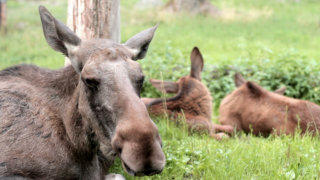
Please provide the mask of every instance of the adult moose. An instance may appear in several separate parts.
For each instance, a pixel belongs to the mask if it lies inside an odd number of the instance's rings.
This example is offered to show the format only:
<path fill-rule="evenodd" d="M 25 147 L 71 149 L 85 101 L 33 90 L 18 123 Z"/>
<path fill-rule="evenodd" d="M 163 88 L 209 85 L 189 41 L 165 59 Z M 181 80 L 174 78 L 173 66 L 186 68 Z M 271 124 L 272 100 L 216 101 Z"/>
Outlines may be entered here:
<path fill-rule="evenodd" d="M 209 91 L 205 85 L 201 81 L 201 73 L 203 69 L 204 65 L 204 61 L 201 53 L 197 47 L 194 47 L 191 53 L 190 60 L 191 58 L 191 68 L 190 75 L 182 77 L 176 82 L 172 82 L 150 79 L 151 84 L 159 90 L 168 93 L 177 93 L 174 97 L 165 99 L 157 98 L 142 98 L 147 107 L 150 114 L 156 115 L 167 114 L 174 119 L 177 119 L 180 115 L 180 117 L 185 116 L 186 122 L 190 130 L 203 133 L 204 132 L 209 133 L 213 137 L 219 141 L 224 135 L 222 132 L 232 133 L 234 129 L 230 126 L 222 126 L 217 124 L 213 124 L 211 120 L 212 114 L 212 98 Z"/>
<path fill-rule="evenodd" d="M 144 58 L 155 31 L 156 27 L 145 30 L 129 39 L 125 44 L 118 44 L 106 39 L 81 40 L 69 29 L 62 23 L 54 18 L 45 7 L 40 6 L 39 10 L 45 38 L 51 47 L 67 56 L 71 61 L 72 65 L 59 70 L 52 70 L 40 68 L 32 65 L 21 65 L 8 68 L 0 72 L 0 177 L 16 177 L 48 179 L 103 179 L 114 159 L 116 154 L 120 157 L 124 169 L 131 175 L 152 175 L 161 172 L 165 164 L 165 158 L 161 146 L 161 140 L 156 126 L 151 120 L 145 106 L 138 96 L 143 82 L 143 76 L 140 66 L 135 60 Z"/>
<path fill-rule="evenodd" d="M 301 129 L 302 133 L 308 131 L 314 134 L 320 129 L 320 107 L 312 102 L 290 98 L 282 95 L 284 92 L 285 88 L 281 88 L 274 92 L 267 91 L 254 82 L 246 81 L 239 73 L 235 73 L 235 83 L 238 88 L 222 100 L 220 107 L 220 113 L 219 122 L 223 125 L 230 125 L 239 131 L 243 131 L 247 133 L 251 132 L 256 135 L 267 136 L 271 134 L 293 134 L 297 128 Z"/>

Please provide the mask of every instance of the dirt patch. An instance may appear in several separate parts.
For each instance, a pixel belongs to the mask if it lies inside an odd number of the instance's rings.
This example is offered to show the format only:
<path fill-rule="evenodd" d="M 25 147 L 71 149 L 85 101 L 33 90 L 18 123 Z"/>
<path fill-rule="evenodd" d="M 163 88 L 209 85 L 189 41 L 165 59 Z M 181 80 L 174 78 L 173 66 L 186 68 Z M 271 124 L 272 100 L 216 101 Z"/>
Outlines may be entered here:
<path fill-rule="evenodd" d="M 236 8 L 232 7 L 234 8 L 226 8 L 222 9 L 219 18 L 226 21 L 253 21 L 260 18 L 267 18 L 273 15 L 273 11 L 271 8 L 265 7 L 262 9 L 246 9 Z"/>

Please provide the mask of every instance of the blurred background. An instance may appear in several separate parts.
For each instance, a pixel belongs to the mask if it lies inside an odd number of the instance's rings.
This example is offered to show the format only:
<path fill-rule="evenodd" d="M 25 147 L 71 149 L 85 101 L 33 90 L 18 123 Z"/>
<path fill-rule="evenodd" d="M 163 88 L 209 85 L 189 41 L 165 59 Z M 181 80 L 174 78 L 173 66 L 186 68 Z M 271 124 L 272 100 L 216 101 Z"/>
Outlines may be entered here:
<path fill-rule="evenodd" d="M 160 92 L 155 90 L 148 81 L 149 78 L 169 80 L 175 81 L 180 77 L 188 74 L 190 67 L 190 53 L 193 47 L 198 46 L 203 55 L 205 62 L 204 70 L 202 75 L 204 83 L 208 86 L 214 98 L 215 122 L 218 115 L 217 109 L 222 98 L 234 89 L 233 76 L 235 72 L 241 72 L 246 79 L 256 81 L 269 90 L 274 90 L 282 86 L 287 86 L 286 95 L 292 97 L 306 99 L 320 104 L 320 0 L 314 0 L 140 0 L 120 0 L 120 22 L 121 42 L 125 42 L 131 36 L 158 23 L 159 27 L 151 44 L 147 57 L 140 62 L 146 77 L 146 81 L 142 97 L 152 97 L 161 96 Z M 166 122 L 157 122 L 165 142 L 168 165 L 163 174 L 155 177 L 161 179 L 194 179 L 203 178 L 208 179 L 256 177 L 270 178 L 275 177 L 291 179 L 300 176 L 308 179 L 317 177 L 319 173 L 318 151 L 320 146 L 309 139 L 288 139 L 284 138 L 260 140 L 252 138 L 249 143 L 246 138 L 237 142 L 231 141 L 219 144 L 207 137 L 198 136 L 192 137 L 187 136 L 187 131 L 178 134 L 179 128 Z M 43 35 L 38 12 L 38 5 L 45 5 L 57 19 L 67 22 L 68 0 L 7 0 L 6 5 L 6 23 L 2 25 L 0 37 L 0 69 L 22 63 L 31 63 L 48 68 L 55 69 L 63 67 L 65 58 L 60 54 L 52 50 L 47 44 Z M 288 146 L 302 156 L 295 156 L 292 161 L 281 148 L 288 149 Z M 121 167 L 116 165 L 113 170 L 122 172 Z M 257 148 L 263 151 L 263 155 L 256 152 Z M 305 153 L 310 151 L 309 157 L 304 158 Z M 251 155 L 245 153 L 253 151 Z M 289 162 L 294 165 L 285 165 Z M 211 153 L 208 149 L 214 149 Z"/>

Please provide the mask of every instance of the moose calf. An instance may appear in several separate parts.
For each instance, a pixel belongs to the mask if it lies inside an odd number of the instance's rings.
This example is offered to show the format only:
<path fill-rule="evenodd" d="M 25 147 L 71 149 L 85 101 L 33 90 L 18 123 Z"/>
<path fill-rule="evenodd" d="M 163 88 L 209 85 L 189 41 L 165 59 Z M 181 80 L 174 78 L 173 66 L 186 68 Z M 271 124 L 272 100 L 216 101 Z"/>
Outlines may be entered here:
<path fill-rule="evenodd" d="M 161 172 L 165 164 L 165 157 L 161 147 L 161 139 L 156 126 L 149 117 L 147 110 L 139 96 L 143 81 L 143 75 L 139 63 L 134 60 L 143 59 L 157 27 L 145 30 L 129 39 L 126 43 L 122 44 L 115 43 L 107 39 L 82 40 L 65 25 L 53 17 L 47 9 L 41 6 L 39 9 L 45 38 L 50 46 L 55 50 L 62 53 L 70 59 L 72 65 L 58 70 L 50 70 L 31 65 L 19 65 L 0 71 L 0 178 L 69 179 L 78 179 L 99 180 L 104 178 L 116 155 L 120 158 L 124 169 L 131 175 L 152 175 Z"/>
<path fill-rule="evenodd" d="M 231 126 L 225 126 L 217 125 L 213 124 L 211 120 L 212 114 L 212 98 L 209 91 L 205 85 L 201 81 L 201 73 L 203 69 L 204 63 L 203 58 L 198 48 L 195 46 L 191 53 L 191 70 L 190 75 L 181 78 L 176 82 L 171 82 L 156 80 L 151 79 L 150 81 L 153 86 L 159 90 L 168 93 L 177 93 L 174 97 L 164 99 L 158 98 L 143 98 L 143 101 L 146 105 L 150 114 L 156 115 L 167 114 L 174 119 L 176 119 L 180 116 L 185 116 L 186 122 L 190 130 L 200 132 L 207 132 L 213 137 L 217 139 L 221 139 L 223 134 L 217 133 L 215 132 L 226 132 L 231 133 L 233 130 Z"/>
<path fill-rule="evenodd" d="M 219 122 L 223 125 L 229 125 L 233 127 L 238 131 L 243 131 L 247 133 L 251 132 L 255 135 L 267 136 L 271 134 L 293 134 L 298 127 L 301 129 L 302 133 L 308 131 L 314 134 L 319 130 L 320 124 L 320 107 L 312 102 L 287 97 L 282 95 L 286 89 L 282 88 L 274 92 L 267 91 L 254 82 L 244 80 L 242 76 L 238 72 L 235 76 L 235 83 L 238 88 L 222 100 L 219 111 L 220 113 Z"/>

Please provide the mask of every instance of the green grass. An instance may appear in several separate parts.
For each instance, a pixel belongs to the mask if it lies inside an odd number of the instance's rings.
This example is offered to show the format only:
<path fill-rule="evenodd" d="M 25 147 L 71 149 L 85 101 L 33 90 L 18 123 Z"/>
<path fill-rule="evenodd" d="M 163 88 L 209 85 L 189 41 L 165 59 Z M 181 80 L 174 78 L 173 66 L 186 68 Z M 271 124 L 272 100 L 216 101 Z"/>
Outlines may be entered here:
<path fill-rule="evenodd" d="M 231 74 L 225 74 L 224 69 L 231 66 L 236 68 L 250 78 L 259 82 L 269 89 L 275 89 L 280 85 L 288 85 L 287 95 L 319 102 L 320 98 L 319 82 L 317 80 L 320 70 L 320 3 L 316 0 L 302 0 L 298 4 L 293 0 L 213 0 L 211 1 L 225 13 L 221 19 L 199 16 L 191 16 L 184 14 L 169 14 L 159 10 L 137 10 L 133 8 L 135 1 L 121 1 L 121 26 L 122 42 L 136 33 L 159 22 L 160 24 L 150 48 L 146 59 L 140 61 L 148 78 L 160 78 L 162 73 L 164 79 L 171 80 L 176 80 L 180 77 L 189 73 L 189 55 L 193 46 L 198 46 L 203 54 L 205 59 L 204 82 L 209 86 L 217 108 L 221 98 L 234 89 Z M 151 177 L 158 179 L 318 179 L 320 174 L 320 139 L 307 136 L 258 138 L 248 135 L 244 135 L 218 142 L 205 135 L 189 135 L 184 127 L 178 127 L 164 118 L 155 118 L 164 142 L 164 149 L 167 159 L 167 164 L 163 174 Z M 0 69 L 20 63 L 33 63 L 43 67 L 49 67 L 54 69 L 64 66 L 64 57 L 58 53 L 54 52 L 46 43 L 43 35 L 37 8 L 39 4 L 46 5 L 58 19 L 66 21 L 66 14 L 67 2 L 62 0 L 50 1 L 23 1 L 9 0 L 8 5 L 8 34 L 0 37 Z M 146 82 L 143 95 L 151 97 L 161 95 Z M 123 173 L 118 161 L 112 169 L 113 172 Z M 216 68 L 220 78 L 214 78 Z M 213 121 L 217 121 L 218 114 L 215 112 Z"/>

